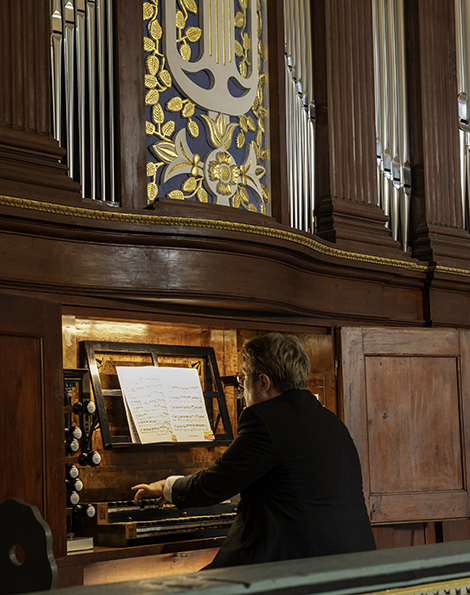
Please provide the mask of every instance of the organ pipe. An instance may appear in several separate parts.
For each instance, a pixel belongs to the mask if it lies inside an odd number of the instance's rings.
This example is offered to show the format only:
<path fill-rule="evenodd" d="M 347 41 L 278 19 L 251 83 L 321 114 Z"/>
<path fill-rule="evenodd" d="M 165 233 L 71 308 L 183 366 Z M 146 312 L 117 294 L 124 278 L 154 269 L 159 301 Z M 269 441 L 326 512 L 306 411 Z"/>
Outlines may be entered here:
<path fill-rule="evenodd" d="M 287 138 L 289 209 L 290 225 L 295 228 L 314 233 L 314 159 L 315 137 L 315 107 L 313 93 L 312 45 L 309 0 L 285 0 L 284 5 L 285 27 L 286 98 L 286 116 Z"/>
<path fill-rule="evenodd" d="M 389 219 L 389 225 L 393 238 L 400 241 L 403 250 L 408 251 L 409 215 L 411 191 L 411 170 L 410 166 L 405 59 L 405 44 L 403 0 L 372 0 L 374 31 L 374 51 L 376 122 L 377 172 L 379 204 Z"/>
<path fill-rule="evenodd" d="M 81 184 L 83 196 L 116 205 L 115 131 L 112 8 L 112 0 L 51 0 L 51 54 L 53 121 L 53 135 L 67 151 L 65 159 L 70 177 Z"/>

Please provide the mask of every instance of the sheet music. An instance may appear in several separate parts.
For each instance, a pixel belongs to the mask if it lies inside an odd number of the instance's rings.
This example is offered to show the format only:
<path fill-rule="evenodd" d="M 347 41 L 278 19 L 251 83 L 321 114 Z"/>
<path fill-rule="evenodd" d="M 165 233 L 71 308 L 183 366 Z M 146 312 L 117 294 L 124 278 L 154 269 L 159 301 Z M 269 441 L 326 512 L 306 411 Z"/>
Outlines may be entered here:
<path fill-rule="evenodd" d="M 190 368 L 158 368 L 167 391 L 166 395 L 174 433 L 177 441 L 198 441 L 204 439 L 214 440 L 214 438 L 208 418 L 202 390 L 197 370 Z"/>
<path fill-rule="evenodd" d="M 214 438 L 209 422 L 197 370 L 188 368 L 166 368 L 150 366 L 142 367 L 116 367 L 122 391 L 129 423 L 132 441 L 144 444 L 171 441 L 177 442 L 210 440 Z"/>
<path fill-rule="evenodd" d="M 124 405 L 129 428 L 131 437 L 131 441 L 134 443 L 141 443 L 141 441 L 130 409 L 126 398 L 123 398 Z"/>

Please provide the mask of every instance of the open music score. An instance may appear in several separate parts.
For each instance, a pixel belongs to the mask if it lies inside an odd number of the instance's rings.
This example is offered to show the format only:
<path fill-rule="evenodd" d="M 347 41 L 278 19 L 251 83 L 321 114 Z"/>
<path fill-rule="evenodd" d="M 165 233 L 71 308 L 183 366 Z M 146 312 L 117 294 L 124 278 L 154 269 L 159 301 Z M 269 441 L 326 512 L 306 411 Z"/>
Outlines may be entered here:
<path fill-rule="evenodd" d="M 197 369 L 148 366 L 117 366 L 116 369 L 120 383 L 131 435 L 132 442 L 144 444 L 163 442 L 190 442 L 215 439 L 209 421 Z"/>

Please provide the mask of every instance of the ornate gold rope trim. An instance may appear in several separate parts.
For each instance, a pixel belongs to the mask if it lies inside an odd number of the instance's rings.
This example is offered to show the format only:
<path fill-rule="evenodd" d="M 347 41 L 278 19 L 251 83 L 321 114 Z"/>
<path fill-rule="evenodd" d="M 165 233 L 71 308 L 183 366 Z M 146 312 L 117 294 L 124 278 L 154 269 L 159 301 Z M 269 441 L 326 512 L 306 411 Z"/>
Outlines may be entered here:
<path fill-rule="evenodd" d="M 418 593 L 422 593 L 426 591 L 438 591 L 445 588 L 454 587 L 454 588 L 464 586 L 470 584 L 470 577 L 464 577 L 466 578 L 456 579 L 431 583 L 423 583 L 407 587 L 402 587 L 371 592 L 366 595 L 402 595 Z"/>
<path fill-rule="evenodd" d="M 301 245 L 327 256 L 355 261 L 402 268 L 408 270 L 426 273 L 434 270 L 455 275 L 470 276 L 470 270 L 440 266 L 421 265 L 403 260 L 386 258 L 377 256 L 350 252 L 324 245 L 316 239 L 303 236 L 292 231 L 277 230 L 267 227 L 241 223 L 207 219 L 134 214 L 98 210 L 82 207 L 75 207 L 0 195 L 0 205 L 68 216 L 115 222 L 133 223 L 168 226 L 194 227 L 216 229 L 254 234 L 283 240 Z"/>

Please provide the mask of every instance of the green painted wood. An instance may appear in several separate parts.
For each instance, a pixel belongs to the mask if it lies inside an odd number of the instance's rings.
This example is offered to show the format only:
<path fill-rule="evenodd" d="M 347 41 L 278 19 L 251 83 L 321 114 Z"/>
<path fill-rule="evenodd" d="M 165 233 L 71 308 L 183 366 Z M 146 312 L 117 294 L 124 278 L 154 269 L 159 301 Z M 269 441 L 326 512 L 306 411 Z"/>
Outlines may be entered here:
<path fill-rule="evenodd" d="M 423 584 L 422 591 L 427 590 L 425 585 L 443 581 L 447 583 L 460 579 L 469 579 L 465 584 L 470 585 L 470 541 L 448 543 L 323 557 L 202 571 L 188 574 L 104 585 L 74 587 L 61 590 L 61 595 L 247 595 L 255 594 L 300 595 L 327 593 L 331 595 L 356 595 L 397 588 L 411 588 Z M 463 586 L 462 593 L 468 592 Z"/>

